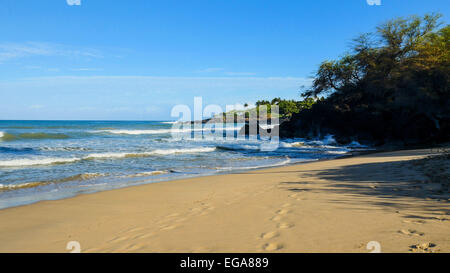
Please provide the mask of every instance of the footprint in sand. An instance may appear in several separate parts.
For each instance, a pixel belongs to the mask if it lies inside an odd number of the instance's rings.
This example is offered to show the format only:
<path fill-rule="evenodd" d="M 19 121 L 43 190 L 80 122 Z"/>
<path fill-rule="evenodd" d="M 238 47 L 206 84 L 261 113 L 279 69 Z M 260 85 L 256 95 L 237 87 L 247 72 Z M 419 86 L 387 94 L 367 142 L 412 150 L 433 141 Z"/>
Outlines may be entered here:
<path fill-rule="evenodd" d="M 136 234 L 132 237 L 129 238 L 132 240 L 139 240 L 143 239 L 148 238 L 155 235 L 156 234 L 155 231 L 150 231 L 148 228 L 147 230 L 140 232 Z"/>
<path fill-rule="evenodd" d="M 161 231 L 170 230 L 174 229 L 178 227 L 178 225 L 166 225 L 168 226 L 164 226 L 160 227 L 160 229 Z"/>
<path fill-rule="evenodd" d="M 420 232 L 416 230 L 410 229 L 402 229 L 404 230 L 399 230 L 398 232 L 405 235 L 412 236 L 422 236 L 425 234 L 422 232 Z"/>
<path fill-rule="evenodd" d="M 279 215 L 277 215 L 273 217 L 272 216 L 271 221 L 277 222 L 281 220 L 283 218 Z"/>
<path fill-rule="evenodd" d="M 409 251 L 413 252 L 424 253 L 429 253 L 438 252 L 439 250 L 435 248 L 436 246 L 436 244 L 427 242 L 427 243 L 418 244 L 410 246 Z"/>
<path fill-rule="evenodd" d="M 142 227 L 136 227 L 129 229 L 124 232 L 128 233 L 132 233 L 144 230 L 144 228 Z"/>
<path fill-rule="evenodd" d="M 193 207 L 195 208 L 191 208 L 190 211 L 193 213 L 197 213 L 202 211 L 203 209 L 200 207 Z"/>
<path fill-rule="evenodd" d="M 206 203 L 201 203 L 200 206 L 194 207 L 189 209 L 191 214 L 194 216 L 199 215 L 205 215 L 209 213 L 210 212 L 215 209 L 215 207 L 210 205 Z"/>
<path fill-rule="evenodd" d="M 151 232 L 152 233 L 148 233 L 141 235 L 140 235 L 138 239 L 145 239 L 151 237 L 155 235 L 155 233 Z"/>
<path fill-rule="evenodd" d="M 179 213 L 173 213 L 171 214 L 166 216 L 166 218 L 173 218 L 179 216 Z"/>
<path fill-rule="evenodd" d="M 210 213 L 211 211 L 215 209 L 215 207 L 209 206 L 207 208 L 206 206 L 200 215 L 206 215 Z"/>
<path fill-rule="evenodd" d="M 139 244 L 128 244 L 118 249 L 119 252 L 133 252 L 138 251 L 144 248 L 144 246 Z"/>
<path fill-rule="evenodd" d="M 282 249 L 283 247 L 283 245 L 279 243 L 268 243 L 263 245 L 263 250 L 269 251 L 273 251 Z"/>
<path fill-rule="evenodd" d="M 183 217 L 179 218 L 172 220 L 177 223 L 183 222 L 187 220 L 187 218 Z"/>
<path fill-rule="evenodd" d="M 288 229 L 294 227 L 294 224 L 290 223 L 279 223 L 277 227 L 281 229 Z"/>
<path fill-rule="evenodd" d="M 290 210 L 285 209 L 281 209 L 277 211 L 276 214 L 281 215 L 285 215 L 291 212 L 290 211 Z"/>
<path fill-rule="evenodd" d="M 303 200 L 301 197 L 300 198 L 298 193 L 293 193 L 295 194 L 290 194 L 289 197 L 295 199 L 296 201 L 300 201 Z"/>
<path fill-rule="evenodd" d="M 271 239 L 279 236 L 280 234 L 276 231 L 270 231 L 272 232 L 262 233 L 260 237 L 263 239 Z"/>
<path fill-rule="evenodd" d="M 122 236 L 124 237 L 117 237 L 113 239 L 108 241 L 110 243 L 118 243 L 129 239 L 129 237 Z"/>

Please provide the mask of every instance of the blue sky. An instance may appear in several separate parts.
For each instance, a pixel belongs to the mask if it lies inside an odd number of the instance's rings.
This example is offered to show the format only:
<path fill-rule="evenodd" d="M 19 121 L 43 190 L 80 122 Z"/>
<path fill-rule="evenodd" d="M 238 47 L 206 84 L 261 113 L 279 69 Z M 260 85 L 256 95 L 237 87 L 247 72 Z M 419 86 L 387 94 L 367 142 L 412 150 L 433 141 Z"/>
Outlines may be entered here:
<path fill-rule="evenodd" d="M 162 1 L 136 0 L 130 1 L 108 0 L 81 0 L 81 5 L 68 5 L 65 0 L 0 0 L 0 119 L 62 119 L 163 120 L 171 119 L 170 110 L 176 104 L 192 104 L 194 96 L 202 96 L 204 104 L 237 104 L 276 97 L 299 98 L 300 86 L 309 84 L 311 75 L 323 60 L 337 58 L 346 51 L 352 38 L 361 33 L 372 31 L 376 25 L 393 17 L 439 11 L 447 23 L 450 7 L 447 0 L 381 0 L 381 6 L 369 6 L 366 0 L 323 0 L 309 1 L 291 0 L 201 0 Z"/>

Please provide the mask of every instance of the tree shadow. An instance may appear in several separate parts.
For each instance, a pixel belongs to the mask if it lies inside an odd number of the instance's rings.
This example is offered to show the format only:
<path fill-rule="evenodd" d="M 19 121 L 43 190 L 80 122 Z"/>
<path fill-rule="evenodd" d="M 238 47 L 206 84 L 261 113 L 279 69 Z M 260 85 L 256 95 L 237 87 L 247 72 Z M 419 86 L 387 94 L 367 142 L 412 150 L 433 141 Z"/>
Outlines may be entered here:
<path fill-rule="evenodd" d="M 404 209 L 417 209 L 421 211 L 425 210 L 431 213 L 450 215 L 449 202 L 450 195 L 448 190 L 444 190 L 436 183 L 431 181 L 409 161 L 395 161 L 391 162 L 367 163 L 341 167 L 322 171 L 312 171 L 310 175 L 316 178 L 328 181 L 320 187 L 314 187 L 313 191 L 320 192 L 326 191 L 340 194 L 339 197 L 328 201 L 338 204 L 360 204 L 363 202 L 380 207 L 399 210 Z M 312 190 L 299 188 L 298 185 L 305 185 L 309 182 L 281 182 L 282 189 L 293 191 L 310 191 Z M 299 174 L 303 179 L 309 175 Z M 431 200 L 440 201 L 438 202 L 427 202 Z M 442 183 L 449 183 L 449 181 L 442 181 Z"/>

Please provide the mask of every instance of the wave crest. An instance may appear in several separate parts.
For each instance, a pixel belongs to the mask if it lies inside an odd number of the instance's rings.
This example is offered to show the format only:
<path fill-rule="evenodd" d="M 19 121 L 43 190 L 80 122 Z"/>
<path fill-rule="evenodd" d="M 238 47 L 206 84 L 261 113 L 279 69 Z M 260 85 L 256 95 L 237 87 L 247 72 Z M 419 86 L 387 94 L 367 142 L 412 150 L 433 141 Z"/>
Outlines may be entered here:
<path fill-rule="evenodd" d="M 167 171 L 150 171 L 148 172 L 144 172 L 128 175 L 127 177 L 131 178 L 136 177 L 141 177 L 152 176 L 164 174 L 170 173 Z"/>
<path fill-rule="evenodd" d="M 81 160 L 82 159 L 76 158 L 32 158 L 30 159 L 20 159 L 6 160 L 0 161 L 0 167 L 15 167 L 30 166 L 43 165 L 62 164 L 69 163 Z"/>
<path fill-rule="evenodd" d="M 16 190 L 19 189 L 32 188 L 46 185 L 56 183 L 60 183 L 74 181 L 83 181 L 93 179 L 99 177 L 104 176 L 107 174 L 97 173 L 82 173 L 84 174 L 80 174 L 64 178 L 46 181 L 30 182 L 15 184 L 0 184 L 0 191 Z"/>
<path fill-rule="evenodd" d="M 0 184 L 0 191 L 16 190 L 17 189 L 31 188 L 49 184 L 50 183 L 34 182 L 27 182 L 29 183 L 11 184 Z"/>
<path fill-rule="evenodd" d="M 202 148 L 180 149 L 166 149 L 168 150 L 159 149 L 148 152 L 134 153 L 129 153 L 125 152 L 119 153 L 96 153 L 90 154 L 84 157 L 78 158 L 32 158 L 20 159 L 6 160 L 0 161 L 0 167 L 21 167 L 43 165 L 63 164 L 77 162 L 77 161 L 86 160 L 105 159 L 109 158 L 114 159 L 120 158 L 141 157 L 160 155 L 182 154 L 187 153 L 199 153 L 210 152 L 215 151 L 216 147 L 204 147 Z"/>

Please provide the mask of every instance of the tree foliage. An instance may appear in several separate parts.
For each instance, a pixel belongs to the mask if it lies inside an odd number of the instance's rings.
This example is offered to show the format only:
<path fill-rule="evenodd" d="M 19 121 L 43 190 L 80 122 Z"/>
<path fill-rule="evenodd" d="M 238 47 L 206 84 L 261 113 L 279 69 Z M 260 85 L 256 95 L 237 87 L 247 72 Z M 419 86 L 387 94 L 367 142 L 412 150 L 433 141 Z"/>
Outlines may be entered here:
<path fill-rule="evenodd" d="M 442 26 L 439 22 L 442 15 L 436 14 L 428 14 L 422 17 L 416 16 L 391 20 L 377 27 L 375 33 L 366 33 L 354 39 L 350 51 L 337 60 L 327 60 L 321 64 L 313 80 L 312 87 L 303 94 L 307 98 L 315 98 L 319 96 L 326 96 L 326 98 L 312 106 L 311 111 L 316 117 L 304 114 L 302 119 L 318 120 L 317 115 L 322 116 L 329 115 L 330 122 L 339 123 L 339 118 L 347 122 L 340 127 L 350 126 L 363 127 L 358 129 L 365 130 L 367 134 L 374 134 L 376 130 L 357 122 L 358 118 L 364 117 L 361 122 L 369 123 L 384 122 L 384 126 L 390 127 L 412 125 L 415 117 L 421 120 L 429 120 L 433 125 L 434 134 L 442 134 L 442 126 L 448 126 L 450 104 L 450 25 Z M 381 130 L 375 133 L 382 136 Z M 345 119 L 352 116 L 353 120 Z M 390 131 L 394 135 L 399 135 Z"/>
<path fill-rule="evenodd" d="M 279 98 L 275 98 L 270 101 L 262 100 L 256 102 L 257 110 L 259 110 L 259 107 L 263 105 L 267 107 L 269 114 L 270 112 L 272 104 L 273 105 L 278 105 L 280 117 L 290 117 L 294 114 L 298 113 L 303 110 L 306 109 L 310 109 L 312 106 L 316 101 L 314 98 L 305 98 L 305 99 L 301 101 L 289 100 L 282 99 L 278 97 Z"/>

